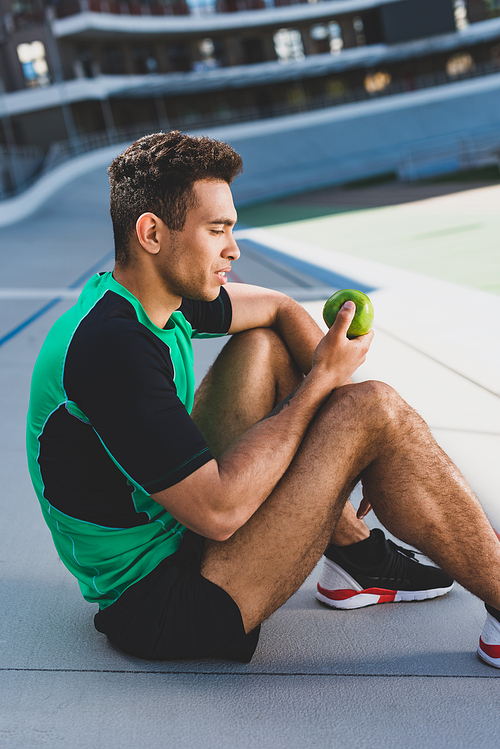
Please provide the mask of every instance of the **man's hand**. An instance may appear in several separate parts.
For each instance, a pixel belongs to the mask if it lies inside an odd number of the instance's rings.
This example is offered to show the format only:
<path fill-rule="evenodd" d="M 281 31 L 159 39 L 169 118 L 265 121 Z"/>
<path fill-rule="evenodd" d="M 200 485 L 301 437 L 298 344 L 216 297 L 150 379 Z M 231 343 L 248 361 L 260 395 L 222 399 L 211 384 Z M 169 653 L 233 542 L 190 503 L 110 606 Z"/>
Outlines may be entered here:
<path fill-rule="evenodd" d="M 355 304 L 351 301 L 347 301 L 340 310 L 334 323 L 318 345 L 313 356 L 313 373 L 320 373 L 325 377 L 329 378 L 332 388 L 337 387 L 348 381 L 353 374 L 365 360 L 373 338 L 373 331 L 353 339 L 347 339 L 347 332 L 356 310 Z"/>
<path fill-rule="evenodd" d="M 367 497 L 365 489 L 364 484 L 362 484 L 362 499 L 356 514 L 358 519 L 362 520 L 368 515 L 372 508 L 371 502 Z"/>
<path fill-rule="evenodd" d="M 335 383 L 330 385 L 330 389 L 350 382 L 350 377 L 363 362 L 372 339 L 373 333 L 350 340 L 345 337 L 355 311 L 354 303 L 350 301 L 340 310 L 334 324 L 325 337 L 321 329 L 301 305 L 283 294 L 272 290 L 244 284 L 229 284 L 225 287 L 231 299 L 233 311 L 233 319 L 229 334 L 257 327 L 273 327 L 283 339 L 295 360 L 304 374 L 310 373 L 314 353 L 315 363 L 325 367 L 330 377 L 338 367 L 339 378 L 335 375 Z M 343 376 L 344 371 L 349 373 Z"/>

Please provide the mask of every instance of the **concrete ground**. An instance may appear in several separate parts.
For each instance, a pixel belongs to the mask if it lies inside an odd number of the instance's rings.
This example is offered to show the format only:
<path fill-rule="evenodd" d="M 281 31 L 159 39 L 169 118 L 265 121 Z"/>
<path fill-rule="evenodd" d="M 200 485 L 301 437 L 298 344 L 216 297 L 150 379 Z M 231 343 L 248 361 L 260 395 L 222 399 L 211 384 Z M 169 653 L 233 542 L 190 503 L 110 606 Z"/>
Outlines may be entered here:
<path fill-rule="evenodd" d="M 484 619 L 483 605 L 458 586 L 445 598 L 419 603 L 389 604 L 348 612 L 328 610 L 315 601 L 316 569 L 295 596 L 264 625 L 255 658 L 247 665 L 211 660 L 192 662 L 147 662 L 118 653 L 92 626 L 94 607 L 82 600 L 77 584 L 58 560 L 29 481 L 24 454 L 24 424 L 32 365 L 49 326 L 69 305 L 89 272 L 111 267 L 112 236 L 107 211 L 106 171 L 98 170 L 69 183 L 36 214 L 0 230 L 0 404 L 1 479 L 4 487 L 0 528 L 0 747 L 7 749 L 130 747 L 298 748 L 324 746 L 337 749 L 497 747 L 500 724 L 500 672 L 483 664 L 474 654 Z M 475 230 L 462 228 L 483 219 L 463 217 L 463 206 L 493 205 L 500 195 L 498 186 L 458 191 L 450 186 L 443 196 L 421 195 L 380 209 L 375 216 L 373 200 L 384 203 L 382 192 L 357 204 L 305 217 L 296 201 L 292 217 L 301 221 L 262 219 L 254 209 L 254 227 L 237 230 L 242 252 L 232 280 L 272 285 L 295 295 L 319 320 L 323 301 L 337 285 L 368 289 L 376 310 L 375 339 L 368 360 L 356 376 L 388 380 L 426 418 L 439 442 L 450 453 L 473 486 L 495 526 L 500 530 L 500 503 L 496 485 L 500 438 L 500 362 L 496 321 L 500 315 L 500 296 L 443 276 L 446 263 L 436 255 L 439 273 L 433 274 L 431 255 L 425 267 L 412 268 L 412 238 L 402 241 L 399 264 L 349 252 L 346 244 L 328 246 L 327 237 L 346 236 L 348 217 L 359 248 L 374 233 L 369 218 L 381 233 L 397 218 L 400 228 L 405 221 L 394 213 L 410 208 L 421 233 L 442 231 L 437 217 L 429 230 L 426 216 L 442 217 L 465 245 Z M 196 348 L 197 378 L 202 377 L 219 344 L 203 341 Z M 482 256 L 492 287 L 500 284 L 496 249 Z M 469 244 L 471 273 L 476 264 L 476 244 Z"/>

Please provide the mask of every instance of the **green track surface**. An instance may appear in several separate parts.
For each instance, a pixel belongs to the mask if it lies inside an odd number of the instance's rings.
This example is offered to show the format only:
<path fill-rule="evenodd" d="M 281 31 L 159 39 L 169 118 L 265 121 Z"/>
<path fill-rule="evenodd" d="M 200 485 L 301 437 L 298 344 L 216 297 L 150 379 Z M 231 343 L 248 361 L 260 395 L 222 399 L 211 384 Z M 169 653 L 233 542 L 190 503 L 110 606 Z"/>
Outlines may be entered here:
<path fill-rule="evenodd" d="M 311 205 L 311 196 L 296 197 L 245 208 L 239 210 L 239 219 L 242 224 L 263 228 L 294 240 L 360 257 L 472 287 L 491 293 L 500 294 L 500 188 L 494 188 L 498 197 L 498 208 L 490 196 L 485 206 L 477 210 L 477 203 L 469 208 L 466 201 L 457 199 L 456 207 L 449 195 L 444 203 L 439 197 L 417 203 L 406 203 L 381 207 L 348 207 L 348 193 L 341 198 L 347 205 L 322 205 L 320 195 L 316 205 Z"/>

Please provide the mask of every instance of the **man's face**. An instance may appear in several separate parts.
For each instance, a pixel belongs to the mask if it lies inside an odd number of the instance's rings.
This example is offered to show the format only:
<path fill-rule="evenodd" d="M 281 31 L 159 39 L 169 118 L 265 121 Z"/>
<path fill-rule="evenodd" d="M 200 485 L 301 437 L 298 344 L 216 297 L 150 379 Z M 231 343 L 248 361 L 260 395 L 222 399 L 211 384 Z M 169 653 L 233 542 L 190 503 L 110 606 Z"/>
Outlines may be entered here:
<path fill-rule="evenodd" d="M 229 186 L 225 181 L 201 180 L 194 183 L 195 207 L 187 211 L 186 222 L 181 232 L 168 232 L 169 242 L 162 255 L 159 271 L 169 292 L 177 295 L 200 300 L 211 301 L 219 295 L 221 286 L 227 282 L 226 275 L 231 269 L 231 262 L 239 257 L 239 250 L 233 237 L 232 232 L 237 216 Z"/>

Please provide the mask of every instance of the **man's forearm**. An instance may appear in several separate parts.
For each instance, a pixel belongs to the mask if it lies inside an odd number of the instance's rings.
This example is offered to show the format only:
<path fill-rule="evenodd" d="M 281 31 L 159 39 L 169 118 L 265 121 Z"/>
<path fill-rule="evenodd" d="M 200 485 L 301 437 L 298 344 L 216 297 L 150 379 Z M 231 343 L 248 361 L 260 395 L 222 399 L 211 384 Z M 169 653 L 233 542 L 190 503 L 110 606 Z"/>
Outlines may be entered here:
<path fill-rule="evenodd" d="M 310 422 L 333 388 L 310 374 L 304 381 L 267 416 L 244 433 L 218 460 L 218 488 L 217 495 L 220 499 L 220 511 L 227 520 L 232 532 L 245 523 L 271 493 L 288 468 L 301 444 Z"/>

